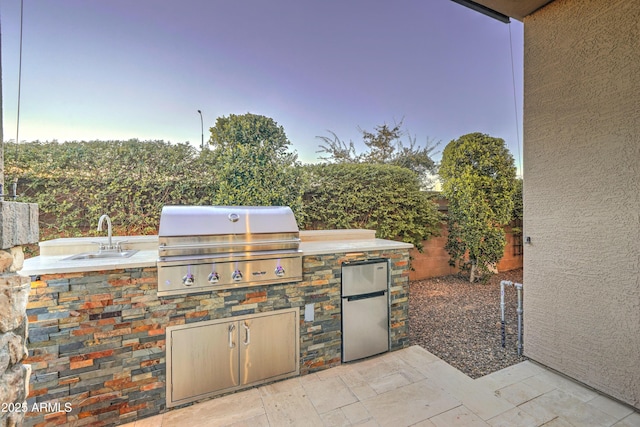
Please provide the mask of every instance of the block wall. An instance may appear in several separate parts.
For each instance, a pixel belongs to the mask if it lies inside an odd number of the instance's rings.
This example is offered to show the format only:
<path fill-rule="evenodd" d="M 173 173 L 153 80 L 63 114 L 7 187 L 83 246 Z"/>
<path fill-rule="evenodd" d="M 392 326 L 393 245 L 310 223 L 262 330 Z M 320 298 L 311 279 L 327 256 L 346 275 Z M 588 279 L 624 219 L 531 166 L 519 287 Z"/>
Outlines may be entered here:
<path fill-rule="evenodd" d="M 448 232 L 446 223 L 442 223 L 440 230 L 440 236 L 435 237 L 423 242 L 423 250 L 421 252 L 414 248 L 410 250 L 412 260 L 411 264 L 412 268 L 410 275 L 410 280 L 420 280 L 433 277 L 439 277 L 458 273 L 459 269 L 449 265 L 450 256 L 445 248 Z M 513 233 L 511 225 L 505 228 L 506 244 L 503 257 L 499 262 L 497 267 L 499 271 L 509 271 L 523 267 L 523 257 L 520 233 Z"/>

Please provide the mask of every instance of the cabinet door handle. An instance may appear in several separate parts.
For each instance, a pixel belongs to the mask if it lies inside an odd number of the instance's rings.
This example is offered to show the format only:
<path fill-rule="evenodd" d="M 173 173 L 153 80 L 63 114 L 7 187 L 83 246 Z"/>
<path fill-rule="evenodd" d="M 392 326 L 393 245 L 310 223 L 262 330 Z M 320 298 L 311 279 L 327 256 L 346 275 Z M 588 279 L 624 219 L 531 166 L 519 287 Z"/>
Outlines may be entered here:
<path fill-rule="evenodd" d="M 248 324 L 248 320 L 243 323 L 243 327 L 245 328 L 245 338 L 244 345 L 246 346 L 250 344 L 250 329 Z"/>
<path fill-rule="evenodd" d="M 234 348 L 235 346 L 235 342 L 234 344 L 233 337 L 234 333 L 233 332 L 235 329 L 235 323 L 233 323 L 229 325 L 228 330 L 228 342 L 229 348 Z"/>

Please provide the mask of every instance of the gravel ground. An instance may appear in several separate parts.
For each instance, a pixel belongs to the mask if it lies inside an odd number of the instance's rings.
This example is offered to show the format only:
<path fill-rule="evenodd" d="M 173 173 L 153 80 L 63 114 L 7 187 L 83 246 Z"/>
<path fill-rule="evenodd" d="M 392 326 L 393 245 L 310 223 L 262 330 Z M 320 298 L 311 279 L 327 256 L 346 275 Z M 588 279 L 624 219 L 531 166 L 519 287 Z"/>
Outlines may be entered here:
<path fill-rule="evenodd" d="M 506 340 L 505 349 L 501 345 L 500 302 L 500 280 L 507 280 L 517 283 L 522 283 L 522 269 L 495 274 L 487 284 L 471 283 L 459 276 L 447 276 L 410 282 L 409 312 L 410 320 L 410 339 L 412 345 L 419 345 L 474 379 L 520 362 L 527 358 L 517 356 L 517 294 L 514 287 L 505 287 L 505 308 Z"/>

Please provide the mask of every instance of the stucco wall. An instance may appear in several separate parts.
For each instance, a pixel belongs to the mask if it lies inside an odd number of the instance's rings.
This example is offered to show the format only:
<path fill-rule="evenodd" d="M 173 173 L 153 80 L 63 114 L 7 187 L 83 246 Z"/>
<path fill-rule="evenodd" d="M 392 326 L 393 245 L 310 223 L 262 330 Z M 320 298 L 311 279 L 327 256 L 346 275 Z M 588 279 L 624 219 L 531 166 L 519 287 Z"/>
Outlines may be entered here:
<path fill-rule="evenodd" d="M 524 172 L 524 235 L 532 238 L 532 245 L 525 245 L 524 277 L 525 291 L 525 355 L 640 409 L 640 2 L 624 0 L 557 0 L 525 19 Z"/>

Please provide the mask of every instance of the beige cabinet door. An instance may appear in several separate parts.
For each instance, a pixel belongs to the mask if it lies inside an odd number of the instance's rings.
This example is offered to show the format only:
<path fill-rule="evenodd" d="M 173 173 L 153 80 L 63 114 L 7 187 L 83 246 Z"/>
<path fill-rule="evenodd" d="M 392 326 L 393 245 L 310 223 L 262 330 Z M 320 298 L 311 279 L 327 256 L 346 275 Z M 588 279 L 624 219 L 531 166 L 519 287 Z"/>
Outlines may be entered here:
<path fill-rule="evenodd" d="M 298 337 L 296 333 L 296 313 L 291 312 L 267 315 L 238 321 L 240 353 L 240 376 L 241 384 L 244 385 L 268 379 L 296 371 L 297 367 L 296 344 Z"/>
<path fill-rule="evenodd" d="M 190 327 L 171 331 L 171 397 L 171 401 L 175 402 L 183 399 L 195 397 L 216 391 L 234 387 L 239 384 L 238 321 L 229 322 Z"/>

